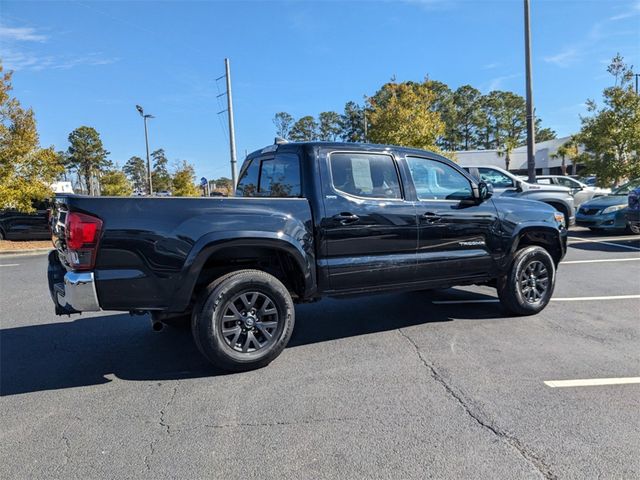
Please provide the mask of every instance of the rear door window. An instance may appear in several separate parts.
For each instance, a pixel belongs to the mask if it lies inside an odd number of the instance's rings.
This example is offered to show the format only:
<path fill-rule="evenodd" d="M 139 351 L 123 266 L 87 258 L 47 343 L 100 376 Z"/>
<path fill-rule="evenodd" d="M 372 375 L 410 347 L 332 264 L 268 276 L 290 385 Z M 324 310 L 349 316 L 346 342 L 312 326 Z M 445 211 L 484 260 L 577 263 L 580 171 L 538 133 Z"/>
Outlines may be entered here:
<path fill-rule="evenodd" d="M 382 199 L 402 199 L 400 182 L 394 160 L 391 156 L 384 154 L 356 153 L 332 153 L 330 159 L 332 182 L 335 189 L 340 192 L 359 197 Z"/>

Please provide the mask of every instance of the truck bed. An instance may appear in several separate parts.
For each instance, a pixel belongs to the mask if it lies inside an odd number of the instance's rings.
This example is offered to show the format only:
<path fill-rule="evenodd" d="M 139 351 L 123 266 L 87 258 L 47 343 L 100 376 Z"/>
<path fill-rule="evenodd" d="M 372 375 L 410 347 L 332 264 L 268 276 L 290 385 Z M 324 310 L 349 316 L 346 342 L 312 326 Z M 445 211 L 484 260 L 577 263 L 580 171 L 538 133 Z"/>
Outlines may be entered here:
<path fill-rule="evenodd" d="M 199 253 L 217 243 L 232 239 L 237 243 L 255 238 L 286 242 L 308 259 L 314 259 L 311 209 L 307 200 L 302 198 L 176 198 L 150 197 L 93 197 L 73 195 L 57 196 L 52 216 L 52 230 L 63 268 L 71 270 L 65 259 L 66 251 L 64 231 L 64 219 L 67 212 L 80 212 L 100 218 L 103 222 L 94 271 L 97 294 L 103 309 L 128 310 L 132 304 L 146 310 L 183 309 L 190 299 L 184 293 L 196 280 L 189 272 L 197 264 Z"/>

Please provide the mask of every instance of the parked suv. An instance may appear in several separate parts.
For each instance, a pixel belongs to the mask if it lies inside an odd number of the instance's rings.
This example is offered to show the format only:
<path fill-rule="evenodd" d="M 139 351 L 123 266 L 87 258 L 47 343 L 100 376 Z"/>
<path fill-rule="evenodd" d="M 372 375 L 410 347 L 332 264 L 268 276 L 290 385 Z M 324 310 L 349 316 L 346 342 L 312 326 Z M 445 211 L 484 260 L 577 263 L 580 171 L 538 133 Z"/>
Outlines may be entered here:
<path fill-rule="evenodd" d="M 531 184 L 520 178 L 508 171 L 498 167 L 492 166 L 464 166 L 463 168 L 477 178 L 492 185 L 495 193 L 497 195 L 528 199 L 529 200 L 537 200 L 552 206 L 565 216 L 565 225 L 568 227 L 575 223 L 575 203 L 569 188 L 558 185 L 545 185 Z"/>
<path fill-rule="evenodd" d="M 105 309 L 152 313 L 154 324 L 190 321 L 195 343 L 208 360 L 227 370 L 245 370 L 267 365 L 285 348 L 294 327 L 295 303 L 310 302 L 324 297 L 439 288 L 475 284 L 493 285 L 505 310 L 516 315 L 533 315 L 547 306 L 554 289 L 557 266 L 565 254 L 567 234 L 563 215 L 544 203 L 503 196 L 493 199 L 491 187 L 442 156 L 421 150 L 379 145 L 312 142 L 270 145 L 247 156 L 240 173 L 235 198 L 92 197 L 68 196 L 57 199 L 52 221 L 56 250 L 50 252 L 48 274 L 50 292 L 58 315 Z M 429 309 L 412 313 L 428 319 Z"/>

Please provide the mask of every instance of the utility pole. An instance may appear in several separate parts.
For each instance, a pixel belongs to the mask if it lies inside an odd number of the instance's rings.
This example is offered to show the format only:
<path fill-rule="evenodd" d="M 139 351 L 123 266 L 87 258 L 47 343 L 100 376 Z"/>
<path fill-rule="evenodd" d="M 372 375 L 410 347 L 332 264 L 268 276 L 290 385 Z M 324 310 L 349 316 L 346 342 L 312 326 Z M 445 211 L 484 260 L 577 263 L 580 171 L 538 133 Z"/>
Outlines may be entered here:
<path fill-rule="evenodd" d="M 634 73 L 635 81 L 635 92 L 637 96 L 639 93 L 639 82 L 640 74 L 636 73 L 635 75 Z"/>
<path fill-rule="evenodd" d="M 367 128 L 367 124 L 366 109 L 366 105 L 363 109 L 364 136 L 364 143 L 367 143 L 367 133 L 368 135 Z"/>
<path fill-rule="evenodd" d="M 235 190 L 237 183 L 236 158 L 236 151 L 235 136 L 234 121 L 233 108 L 231 84 L 230 67 L 229 59 L 225 57 L 226 94 L 227 92 L 227 106 L 229 130 L 230 156 L 231 169 L 233 188 Z"/>
<path fill-rule="evenodd" d="M 144 110 L 140 105 L 136 105 L 136 108 L 140 114 L 143 118 L 145 135 L 146 153 L 147 172 L 148 182 L 148 189 L 149 195 L 153 195 L 152 180 L 152 174 L 150 164 L 149 144 L 148 139 L 147 118 L 156 118 L 152 115 L 148 114 L 144 114 Z"/>
<path fill-rule="evenodd" d="M 527 137 L 527 159 L 528 181 L 535 184 L 535 121 L 533 101 L 532 82 L 531 53 L 530 15 L 529 0 L 524 0 L 525 40 L 526 85 L 526 115 Z"/>

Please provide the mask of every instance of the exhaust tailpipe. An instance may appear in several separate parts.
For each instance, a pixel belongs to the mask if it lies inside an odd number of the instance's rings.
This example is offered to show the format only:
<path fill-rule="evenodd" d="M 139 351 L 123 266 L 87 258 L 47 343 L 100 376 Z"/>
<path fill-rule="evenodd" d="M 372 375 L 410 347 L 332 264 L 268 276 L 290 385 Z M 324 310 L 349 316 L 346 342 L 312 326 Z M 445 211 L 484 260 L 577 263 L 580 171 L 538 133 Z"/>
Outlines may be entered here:
<path fill-rule="evenodd" d="M 155 332 L 160 332 L 165 328 L 165 324 L 162 322 L 161 321 L 152 319 L 151 322 L 152 330 Z"/>

